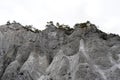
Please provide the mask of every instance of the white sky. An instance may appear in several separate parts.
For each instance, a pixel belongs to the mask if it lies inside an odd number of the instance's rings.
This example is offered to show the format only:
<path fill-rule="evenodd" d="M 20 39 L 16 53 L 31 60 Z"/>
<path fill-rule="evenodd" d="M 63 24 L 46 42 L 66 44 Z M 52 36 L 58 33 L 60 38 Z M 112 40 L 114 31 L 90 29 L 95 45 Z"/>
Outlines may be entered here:
<path fill-rule="evenodd" d="M 95 24 L 102 30 L 108 33 L 110 32 L 113 33 L 120 34 L 120 13 L 120 0 L 0 0 L 0 23 L 1 25 L 6 23 L 8 20 L 12 21 L 14 20 L 24 25 L 32 25 L 37 28 L 40 29 L 44 29 L 46 24 L 46 22 L 51 21 L 58 22 L 61 24 L 67 24 L 71 26 L 72 26 L 76 23 L 79 23 L 84 22 L 88 20 Z"/>

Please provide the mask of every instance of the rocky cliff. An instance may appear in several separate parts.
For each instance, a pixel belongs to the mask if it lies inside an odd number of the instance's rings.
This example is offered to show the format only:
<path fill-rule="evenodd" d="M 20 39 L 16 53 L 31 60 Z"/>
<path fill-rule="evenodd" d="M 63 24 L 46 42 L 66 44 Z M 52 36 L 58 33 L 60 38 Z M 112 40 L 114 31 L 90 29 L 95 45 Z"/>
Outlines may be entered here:
<path fill-rule="evenodd" d="M 101 31 L 93 24 L 89 22 L 77 24 L 74 27 L 74 29 L 70 28 L 66 25 L 59 25 L 58 23 L 56 27 L 51 21 L 46 27 L 48 27 L 46 29 L 42 31 L 35 29 L 30 26 L 22 26 L 21 24 L 17 23 L 8 23 L 5 25 L 1 25 L 0 28 L 0 80 L 120 80 L 120 38 L 118 35 L 112 34 L 107 34 Z"/>

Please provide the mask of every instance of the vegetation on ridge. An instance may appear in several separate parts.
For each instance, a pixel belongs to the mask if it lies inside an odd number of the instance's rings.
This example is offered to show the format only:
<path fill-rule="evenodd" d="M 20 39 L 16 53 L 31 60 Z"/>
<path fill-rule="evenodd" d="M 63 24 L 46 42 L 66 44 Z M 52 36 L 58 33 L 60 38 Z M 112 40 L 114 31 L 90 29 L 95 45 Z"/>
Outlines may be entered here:
<path fill-rule="evenodd" d="M 94 27 L 92 28 L 93 30 L 95 26 L 96 29 L 96 26 L 89 21 L 87 21 L 83 23 L 79 23 L 75 24 L 74 28 L 71 28 L 69 25 L 61 24 L 57 22 L 56 25 L 52 22 L 54 21 L 51 21 L 47 22 L 47 23 L 46 27 L 49 28 L 53 28 L 57 29 L 62 30 L 66 33 L 65 34 L 69 35 L 73 32 L 75 28 L 79 29 L 80 28 L 86 28 L 90 26 L 90 27 Z M 25 30 L 30 31 L 34 33 L 38 33 L 42 31 L 40 30 L 35 28 L 31 25 L 25 25 L 27 26 L 22 26 Z M 106 35 L 108 34 L 101 32 L 103 31 L 98 30 L 99 35 L 100 33 L 100 38 L 103 38 L 101 39 L 107 40 L 107 38 L 109 38 L 111 36 L 119 36 L 115 34 Z M 20 24 L 21 26 L 21 24 L 15 21 L 12 22 L 12 23 L 9 21 L 7 21 L 6 25 L 9 25 L 7 26 L 14 24 Z"/>

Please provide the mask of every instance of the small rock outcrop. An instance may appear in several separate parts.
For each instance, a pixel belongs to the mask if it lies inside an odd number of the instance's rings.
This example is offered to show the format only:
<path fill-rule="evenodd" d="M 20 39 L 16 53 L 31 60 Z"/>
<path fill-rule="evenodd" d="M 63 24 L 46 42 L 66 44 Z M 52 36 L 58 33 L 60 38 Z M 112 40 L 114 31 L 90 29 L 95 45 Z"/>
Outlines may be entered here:
<path fill-rule="evenodd" d="M 8 21 L 6 25 L 1 25 L 0 28 L 0 80 L 120 80 L 120 38 L 118 35 L 112 34 L 107 34 L 98 29 L 97 28 L 94 24 L 92 24 L 88 21 L 84 23 L 79 23 L 75 24 L 74 28 L 71 28 L 67 25 L 60 25 L 58 22 L 55 26 L 52 21 L 48 22 L 48 23 L 45 30 L 41 31 L 32 27 L 31 25 L 26 26 L 22 26 L 22 25 L 16 22 L 11 23 Z"/>

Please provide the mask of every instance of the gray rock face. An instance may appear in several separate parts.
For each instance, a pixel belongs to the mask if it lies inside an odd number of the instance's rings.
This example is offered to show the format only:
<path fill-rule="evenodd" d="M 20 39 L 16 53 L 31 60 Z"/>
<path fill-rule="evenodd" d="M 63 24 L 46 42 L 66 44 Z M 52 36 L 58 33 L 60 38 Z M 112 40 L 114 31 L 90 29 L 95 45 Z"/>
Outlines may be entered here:
<path fill-rule="evenodd" d="M 76 24 L 73 29 L 63 26 L 60 25 L 56 27 L 54 24 L 49 24 L 45 30 L 41 31 L 40 31 L 36 29 L 31 29 L 31 27 L 27 27 L 23 26 L 18 23 L 14 23 L 3 25 L 0 26 L 0 80 L 120 80 L 120 37 L 117 35 L 111 34 L 107 34 L 97 29 L 95 25 L 89 22 L 86 23 Z"/>

